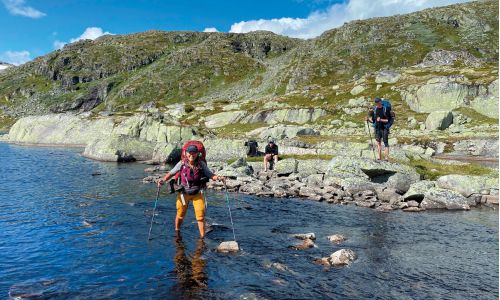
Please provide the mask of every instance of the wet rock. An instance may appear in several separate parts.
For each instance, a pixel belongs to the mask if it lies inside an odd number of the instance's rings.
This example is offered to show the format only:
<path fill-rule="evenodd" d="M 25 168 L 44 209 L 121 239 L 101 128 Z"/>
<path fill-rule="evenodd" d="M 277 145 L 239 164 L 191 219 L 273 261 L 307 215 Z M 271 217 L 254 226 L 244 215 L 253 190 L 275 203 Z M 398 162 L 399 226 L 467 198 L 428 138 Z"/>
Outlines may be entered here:
<path fill-rule="evenodd" d="M 364 207 L 369 208 L 373 208 L 375 207 L 377 203 L 374 201 L 355 201 L 356 206 Z"/>
<path fill-rule="evenodd" d="M 295 238 L 303 240 L 309 239 L 311 240 L 315 240 L 316 238 L 314 233 L 307 233 L 303 234 L 293 234 L 292 236 Z"/>
<path fill-rule="evenodd" d="M 252 182 L 241 186 L 239 191 L 242 193 L 249 194 L 255 194 L 264 190 L 262 189 L 264 188 L 261 182 L 259 181 L 255 181 L 257 182 Z"/>
<path fill-rule="evenodd" d="M 323 258 L 322 260 L 333 266 L 344 266 L 349 264 L 358 258 L 357 257 L 357 256 L 353 250 L 349 249 L 341 249 L 333 253 L 328 257 L 327 258 Z"/>
<path fill-rule="evenodd" d="M 327 237 L 328 240 L 333 243 L 338 244 L 348 239 L 343 235 L 341 234 L 335 234 Z"/>
<path fill-rule="evenodd" d="M 388 212 L 394 210 L 394 209 L 391 204 L 385 203 L 382 204 L 376 208 L 377 211 L 386 212 Z"/>
<path fill-rule="evenodd" d="M 292 249 L 299 250 L 303 250 L 315 247 L 315 243 L 310 239 L 304 239 L 301 243 L 294 246 L 291 246 Z"/>
<path fill-rule="evenodd" d="M 409 208 L 404 208 L 403 211 L 406 212 L 419 212 L 427 210 L 425 208 L 413 207 L 407 207 Z"/>
<path fill-rule="evenodd" d="M 235 241 L 225 241 L 227 242 L 222 242 L 216 249 L 217 252 L 226 253 L 233 252 L 237 252 L 240 250 L 239 247 L 238 243 Z"/>
<path fill-rule="evenodd" d="M 378 199 L 383 202 L 390 202 L 392 198 L 397 198 L 400 196 L 397 192 L 397 190 L 393 188 L 381 187 L 380 187 L 375 188 L 375 189 L 377 196 Z"/>

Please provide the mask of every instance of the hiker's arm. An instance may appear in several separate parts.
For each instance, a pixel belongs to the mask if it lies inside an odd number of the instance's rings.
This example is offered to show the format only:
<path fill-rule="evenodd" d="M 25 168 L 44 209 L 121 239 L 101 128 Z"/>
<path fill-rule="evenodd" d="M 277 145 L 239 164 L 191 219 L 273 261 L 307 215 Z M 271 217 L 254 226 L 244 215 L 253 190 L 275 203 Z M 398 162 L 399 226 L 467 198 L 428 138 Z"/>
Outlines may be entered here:
<path fill-rule="evenodd" d="M 201 162 L 201 164 L 202 170 L 205 175 L 206 176 L 211 179 L 215 181 L 218 180 L 223 180 L 226 178 L 223 176 L 219 176 L 213 173 L 204 162 Z"/>
<path fill-rule="evenodd" d="M 178 162 L 175 167 L 168 172 L 167 173 L 166 175 L 158 180 L 158 185 L 160 186 L 165 182 L 167 181 L 172 177 L 178 172 L 180 171 L 181 163 L 182 162 Z"/>

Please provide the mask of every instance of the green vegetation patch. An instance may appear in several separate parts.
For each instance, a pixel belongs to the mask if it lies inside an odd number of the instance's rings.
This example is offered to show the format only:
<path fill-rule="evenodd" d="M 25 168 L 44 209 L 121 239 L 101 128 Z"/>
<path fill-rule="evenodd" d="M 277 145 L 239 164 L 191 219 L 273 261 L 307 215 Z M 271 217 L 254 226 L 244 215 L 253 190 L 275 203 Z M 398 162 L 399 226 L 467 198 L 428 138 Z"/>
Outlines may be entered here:
<path fill-rule="evenodd" d="M 423 176 L 424 179 L 429 180 L 436 180 L 438 177 L 451 174 L 468 175 L 472 175 L 483 176 L 492 175 L 495 173 L 492 169 L 473 163 L 466 165 L 453 165 L 441 164 L 426 160 L 410 160 L 409 165 L 414 168 L 415 168 L 418 173 Z"/>

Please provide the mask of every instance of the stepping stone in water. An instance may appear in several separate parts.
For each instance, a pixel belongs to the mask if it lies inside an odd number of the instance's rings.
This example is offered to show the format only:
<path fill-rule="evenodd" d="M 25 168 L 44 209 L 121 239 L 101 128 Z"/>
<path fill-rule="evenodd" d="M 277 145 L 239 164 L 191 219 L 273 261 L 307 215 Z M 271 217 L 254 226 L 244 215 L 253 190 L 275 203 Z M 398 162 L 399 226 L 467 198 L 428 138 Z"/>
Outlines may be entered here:
<path fill-rule="evenodd" d="M 239 246 L 237 242 L 235 241 L 225 241 L 227 242 L 222 242 L 216 249 L 217 252 L 225 253 L 234 252 L 238 252 L 239 250 Z"/>

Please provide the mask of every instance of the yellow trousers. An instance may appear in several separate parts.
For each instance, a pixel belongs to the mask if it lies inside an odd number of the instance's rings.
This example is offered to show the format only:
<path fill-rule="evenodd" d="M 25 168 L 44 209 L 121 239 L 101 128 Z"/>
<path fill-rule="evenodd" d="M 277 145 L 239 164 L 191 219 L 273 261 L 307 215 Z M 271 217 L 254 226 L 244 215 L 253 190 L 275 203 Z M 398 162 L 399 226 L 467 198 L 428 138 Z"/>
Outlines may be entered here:
<path fill-rule="evenodd" d="M 194 195 L 183 194 L 186 206 L 182 204 L 181 195 L 179 192 L 177 195 L 176 207 L 177 209 L 177 218 L 182 219 L 184 218 L 187 212 L 189 202 L 193 203 L 196 219 L 198 221 L 203 221 L 205 216 L 205 207 L 204 198 L 201 192 Z"/>

